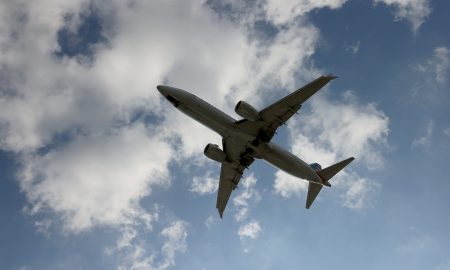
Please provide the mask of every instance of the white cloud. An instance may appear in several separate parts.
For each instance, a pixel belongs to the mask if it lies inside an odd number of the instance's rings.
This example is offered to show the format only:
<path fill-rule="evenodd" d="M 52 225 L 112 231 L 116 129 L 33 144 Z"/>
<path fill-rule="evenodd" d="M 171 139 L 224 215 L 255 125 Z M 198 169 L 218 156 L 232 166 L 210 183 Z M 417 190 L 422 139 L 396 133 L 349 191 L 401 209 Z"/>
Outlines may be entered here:
<path fill-rule="evenodd" d="M 426 126 L 424 135 L 418 138 L 414 139 L 411 145 L 413 147 L 419 147 L 419 146 L 423 147 L 427 147 L 430 145 L 433 133 L 433 129 L 434 123 L 432 120 L 429 120 Z"/>
<path fill-rule="evenodd" d="M 236 101 L 244 99 L 256 107 L 262 105 L 264 97 L 272 95 L 276 89 L 294 89 L 297 85 L 297 80 L 304 78 L 309 78 L 314 77 L 316 72 L 308 68 L 309 64 L 308 61 L 315 51 L 315 46 L 319 38 L 319 30 L 312 25 L 305 23 L 298 23 L 291 26 L 279 30 L 274 38 L 265 40 L 253 40 L 248 52 L 248 58 L 245 64 L 247 69 L 243 80 L 239 81 L 235 84 L 234 91 L 230 94 L 229 99 Z"/>
<path fill-rule="evenodd" d="M 345 50 L 349 52 L 354 55 L 358 53 L 359 51 L 360 46 L 360 42 L 359 40 L 353 44 L 351 44 L 345 47 Z"/>
<path fill-rule="evenodd" d="M 287 198 L 294 195 L 298 196 L 302 194 L 306 194 L 308 186 L 308 182 L 304 180 L 290 175 L 280 170 L 278 170 L 275 175 L 275 179 L 274 184 L 275 193 L 279 194 L 283 197 Z"/>
<path fill-rule="evenodd" d="M 66 229 L 77 231 L 100 225 L 116 225 L 134 220 L 132 216 L 139 216 L 139 200 L 150 193 L 150 186 L 154 184 L 168 184 L 166 168 L 173 151 L 170 145 L 160 139 L 160 135 L 181 138 L 183 151 L 176 158 L 200 153 L 204 145 L 219 136 L 192 121 L 166 104 L 159 106 L 160 95 L 154 87 L 166 78 L 172 83 L 199 91 L 216 104 L 221 104 L 231 84 L 240 79 L 243 73 L 247 42 L 245 32 L 219 17 L 199 1 L 184 1 L 185 5 L 169 1 L 135 1 L 132 6 L 120 1 L 105 5 L 101 2 L 93 2 L 93 6 L 105 20 L 105 34 L 109 38 L 107 47 L 99 45 L 94 50 L 93 61 L 88 63 L 81 57 L 58 59 L 53 52 L 58 51 L 57 32 L 64 27 L 75 28 L 77 23 L 63 21 L 64 15 L 83 13 L 89 8 L 87 1 L 60 4 L 49 1 L 36 4 L 32 2 L 1 2 L 1 12 L 14 18 L 0 21 L 1 45 L 0 63 L 2 67 L 0 105 L 0 148 L 16 152 L 23 166 L 20 182 L 29 200 L 32 214 L 45 210 L 51 210 L 61 215 Z M 142 126 L 143 119 L 134 120 L 137 112 L 149 115 L 163 113 L 171 120 L 162 119 L 162 123 L 148 131 Z M 26 16 L 28 20 L 18 20 L 17 16 Z M 76 201 L 77 196 L 82 196 L 84 200 Z M 135 141 L 129 142 L 130 135 Z"/>
<path fill-rule="evenodd" d="M 368 207 L 370 207 L 373 205 L 373 201 L 375 197 L 379 192 L 381 186 L 379 183 L 372 180 L 371 179 L 361 178 L 355 173 L 348 174 L 340 175 L 340 178 L 345 178 L 346 192 L 340 196 L 343 198 L 343 205 L 351 209 L 358 210 Z"/>
<path fill-rule="evenodd" d="M 296 19 L 296 17 L 302 16 L 314 9 L 325 8 L 325 7 L 329 8 L 334 9 L 340 8 L 347 0 L 306 0 L 292 1 L 284 0 L 280 1 L 274 0 L 267 0 L 265 5 L 265 9 L 267 16 L 275 25 L 279 25 L 291 23 Z"/>
<path fill-rule="evenodd" d="M 166 260 L 161 265 L 158 269 L 165 269 L 171 266 L 175 265 L 174 257 L 176 252 L 185 252 L 187 248 L 186 242 L 187 234 L 187 223 L 181 220 L 174 222 L 168 227 L 161 231 L 161 235 L 167 239 L 166 243 L 162 246 L 162 252 Z"/>
<path fill-rule="evenodd" d="M 418 63 L 411 66 L 412 69 L 416 74 L 413 87 L 411 89 L 411 93 L 412 97 L 418 100 L 422 104 L 425 102 L 437 102 L 445 98 L 447 81 L 450 74 L 450 52 L 447 47 L 441 46 L 433 49 L 432 55 Z"/>
<path fill-rule="evenodd" d="M 164 241 L 160 250 L 156 250 L 150 246 L 151 244 L 144 240 L 137 240 L 135 235 L 133 235 L 128 245 L 122 247 L 117 254 L 123 257 L 119 259 L 123 261 L 118 267 L 118 269 L 148 269 L 161 270 L 168 269 L 176 265 L 175 258 L 176 254 L 180 252 L 186 252 L 187 248 L 186 239 L 188 235 L 187 231 L 188 223 L 181 220 L 176 220 L 166 227 L 162 229 L 159 235 Z"/>
<path fill-rule="evenodd" d="M 259 201 L 260 197 L 259 192 L 255 188 L 257 181 L 253 174 L 251 174 L 241 179 L 239 189 L 234 192 L 238 192 L 237 193 L 233 200 L 233 203 L 237 209 L 237 213 L 235 214 L 235 218 L 237 221 L 241 221 L 245 220 L 248 216 L 250 209 L 250 205 L 255 203 Z"/>
<path fill-rule="evenodd" d="M 342 94 L 342 101 L 338 102 L 329 100 L 325 95 L 320 95 L 309 100 L 312 110 L 308 112 L 303 111 L 303 117 L 298 119 L 292 127 L 291 134 L 294 141 L 293 149 L 299 156 L 308 157 L 308 161 L 326 162 L 322 165 L 330 164 L 340 158 L 344 157 L 355 156 L 359 162 L 363 161 L 369 168 L 375 168 L 381 166 L 383 163 L 382 157 L 378 147 L 386 145 L 386 139 L 389 132 L 389 118 L 372 103 L 364 104 L 360 103 L 352 92 L 347 91 Z"/>
<path fill-rule="evenodd" d="M 139 205 L 139 200 L 150 193 L 152 185 L 165 185 L 169 184 L 168 172 L 166 167 L 171 155 L 171 150 L 167 143 L 156 137 L 151 137 L 152 129 L 148 129 L 141 124 L 137 124 L 129 127 L 125 127 L 112 131 L 108 134 L 100 134 L 88 136 L 77 136 L 72 142 L 52 150 L 44 155 L 29 155 L 24 158 L 24 167 L 20 176 L 20 184 L 31 205 L 31 212 L 35 213 L 49 209 L 61 215 L 65 228 L 75 232 L 86 229 L 96 225 L 117 225 L 126 224 L 145 217 L 151 219 L 151 215 L 143 211 Z"/>
<path fill-rule="evenodd" d="M 217 215 L 209 215 L 205 221 L 205 223 L 204 223 L 207 228 L 210 228 L 217 220 Z"/>
<path fill-rule="evenodd" d="M 450 62 L 449 58 L 450 56 L 450 52 L 448 48 L 444 47 L 436 47 L 433 51 L 433 56 L 424 63 L 418 65 L 418 70 L 426 75 L 430 77 L 431 81 L 435 82 L 436 84 L 443 85 L 446 83 L 449 74 Z"/>
<path fill-rule="evenodd" d="M 420 27 L 425 21 L 430 14 L 432 10 L 429 0 L 372 0 L 376 3 L 383 3 L 390 6 L 393 6 L 395 10 L 395 16 L 396 20 L 408 20 L 411 24 L 412 30 L 416 33 Z"/>
<path fill-rule="evenodd" d="M 239 229 L 238 234 L 241 239 L 242 240 L 247 238 L 250 239 L 257 239 L 260 234 L 262 230 L 261 227 L 257 221 L 252 221 L 244 225 L 242 225 Z"/>
<path fill-rule="evenodd" d="M 190 189 L 191 192 L 196 193 L 202 195 L 207 194 L 211 194 L 217 191 L 218 187 L 218 178 L 216 177 L 210 177 L 209 173 L 205 175 L 200 177 L 199 176 L 195 176 L 192 181 Z"/>

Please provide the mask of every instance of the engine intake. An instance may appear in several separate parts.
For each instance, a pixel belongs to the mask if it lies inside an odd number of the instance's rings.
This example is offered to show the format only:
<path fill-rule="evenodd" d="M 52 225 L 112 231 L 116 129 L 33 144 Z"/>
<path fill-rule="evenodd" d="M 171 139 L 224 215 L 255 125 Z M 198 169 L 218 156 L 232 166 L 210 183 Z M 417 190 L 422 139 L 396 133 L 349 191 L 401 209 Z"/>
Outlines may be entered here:
<path fill-rule="evenodd" d="M 204 155 L 209 158 L 220 163 L 224 162 L 225 161 L 227 157 L 225 152 L 220 149 L 218 145 L 209 143 L 211 144 L 206 145 L 205 149 L 204 150 Z"/>
<path fill-rule="evenodd" d="M 235 112 L 240 116 L 248 120 L 252 121 L 256 121 L 260 119 L 259 114 L 259 112 L 253 107 L 249 104 L 244 101 L 239 101 L 236 106 L 235 108 Z"/>

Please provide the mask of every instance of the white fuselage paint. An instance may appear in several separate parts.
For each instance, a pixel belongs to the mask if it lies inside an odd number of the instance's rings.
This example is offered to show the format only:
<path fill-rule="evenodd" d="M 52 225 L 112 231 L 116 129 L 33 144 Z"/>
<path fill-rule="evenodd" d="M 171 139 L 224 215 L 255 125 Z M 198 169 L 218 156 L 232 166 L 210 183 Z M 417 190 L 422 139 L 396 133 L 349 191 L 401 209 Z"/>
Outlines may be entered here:
<path fill-rule="evenodd" d="M 166 98 L 181 111 L 219 134 L 225 138 L 232 138 L 243 143 L 248 147 L 254 150 L 254 157 L 263 159 L 272 165 L 292 175 L 306 180 L 323 184 L 321 179 L 313 169 L 305 162 L 293 154 L 274 143 L 261 143 L 257 146 L 252 145 L 251 141 L 255 138 L 242 131 L 236 123 L 235 119 L 196 96 L 186 91 L 172 87 L 166 86 L 159 86 L 157 87 L 161 94 Z M 169 96 L 177 100 L 170 99 Z"/>

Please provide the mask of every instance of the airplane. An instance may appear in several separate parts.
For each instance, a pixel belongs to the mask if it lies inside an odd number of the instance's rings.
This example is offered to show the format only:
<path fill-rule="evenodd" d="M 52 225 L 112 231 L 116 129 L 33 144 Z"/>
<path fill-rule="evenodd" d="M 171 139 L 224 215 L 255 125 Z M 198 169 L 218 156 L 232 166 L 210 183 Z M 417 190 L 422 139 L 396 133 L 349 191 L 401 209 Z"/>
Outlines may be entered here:
<path fill-rule="evenodd" d="M 249 167 L 256 159 L 261 159 L 293 176 L 309 181 L 306 204 L 308 210 L 324 185 L 330 187 L 329 180 L 341 170 L 354 160 L 353 156 L 323 169 L 318 163 L 308 164 L 298 157 L 274 143 L 270 141 L 276 133 L 277 128 L 282 125 L 301 108 L 302 104 L 330 81 L 338 77 L 330 75 L 320 77 L 260 111 L 257 110 L 245 101 L 239 101 L 235 107 L 235 112 L 244 119 L 237 120 L 196 96 L 184 90 L 168 86 L 158 85 L 157 89 L 172 105 L 181 111 L 222 136 L 222 150 L 218 145 L 209 143 L 204 149 L 204 155 L 214 161 L 221 163 L 221 170 L 216 204 L 220 217 L 223 218 L 224 211 L 232 192 L 236 189 L 245 169 Z"/>

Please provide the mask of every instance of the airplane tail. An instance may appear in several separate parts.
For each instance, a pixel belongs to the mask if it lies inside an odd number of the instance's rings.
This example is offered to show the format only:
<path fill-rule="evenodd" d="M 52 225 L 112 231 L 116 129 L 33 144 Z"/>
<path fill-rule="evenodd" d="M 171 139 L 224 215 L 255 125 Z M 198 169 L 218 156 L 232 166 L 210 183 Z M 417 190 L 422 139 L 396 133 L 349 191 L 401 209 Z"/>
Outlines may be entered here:
<path fill-rule="evenodd" d="M 317 174 L 325 181 L 324 185 L 331 186 L 328 182 L 329 180 L 345 167 L 355 159 L 354 157 L 350 157 L 350 158 L 344 160 L 328 167 L 323 169 L 317 170 Z M 313 182 L 309 182 L 308 191 L 307 195 L 306 208 L 309 209 L 315 199 L 321 190 L 323 186 L 323 185 Z"/>

